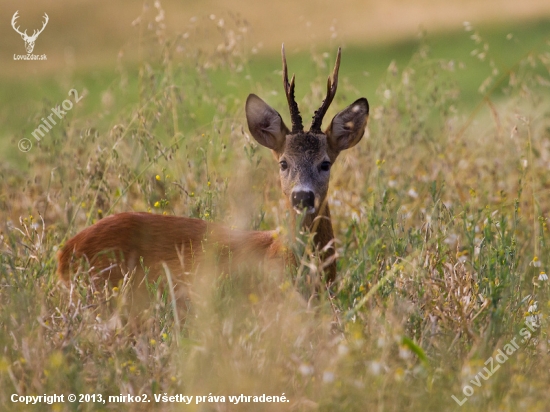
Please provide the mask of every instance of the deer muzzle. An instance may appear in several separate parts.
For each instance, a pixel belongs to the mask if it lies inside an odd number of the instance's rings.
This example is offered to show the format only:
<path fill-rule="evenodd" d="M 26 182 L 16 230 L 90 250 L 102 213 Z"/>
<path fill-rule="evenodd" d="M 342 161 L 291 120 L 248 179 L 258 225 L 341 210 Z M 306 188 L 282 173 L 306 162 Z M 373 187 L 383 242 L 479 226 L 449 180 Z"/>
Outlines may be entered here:
<path fill-rule="evenodd" d="M 291 197 L 292 205 L 295 210 L 301 213 L 305 211 L 308 215 L 315 212 L 315 195 L 313 191 L 309 190 L 293 190 Z"/>

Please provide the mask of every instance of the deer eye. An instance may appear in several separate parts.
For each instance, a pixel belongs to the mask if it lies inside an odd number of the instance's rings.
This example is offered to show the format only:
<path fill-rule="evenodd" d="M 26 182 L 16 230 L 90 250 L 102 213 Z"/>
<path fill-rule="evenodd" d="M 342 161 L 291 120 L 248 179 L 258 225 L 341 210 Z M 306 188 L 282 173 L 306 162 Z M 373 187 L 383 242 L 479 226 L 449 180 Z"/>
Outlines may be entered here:
<path fill-rule="evenodd" d="M 321 171 L 329 171 L 331 167 L 331 163 L 329 161 L 325 161 L 321 163 L 320 168 Z"/>
<path fill-rule="evenodd" d="M 287 162 L 284 160 L 280 162 L 279 161 L 281 171 L 283 171 L 287 170 L 288 166 Z"/>

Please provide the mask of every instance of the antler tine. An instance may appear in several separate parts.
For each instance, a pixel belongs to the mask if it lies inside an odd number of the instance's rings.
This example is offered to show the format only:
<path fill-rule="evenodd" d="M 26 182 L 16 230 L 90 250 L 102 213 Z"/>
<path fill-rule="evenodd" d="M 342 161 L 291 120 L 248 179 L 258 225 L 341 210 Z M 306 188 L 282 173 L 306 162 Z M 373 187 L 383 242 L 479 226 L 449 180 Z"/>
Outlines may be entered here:
<path fill-rule="evenodd" d="M 17 26 L 16 28 L 16 20 L 19 18 L 18 11 L 16 11 L 12 18 L 11 24 L 12 22 L 12 27 L 13 27 L 15 31 L 21 35 L 26 35 L 26 29 L 24 33 L 22 33 L 19 29 L 20 26 Z"/>
<path fill-rule="evenodd" d="M 298 133 L 303 131 L 303 125 L 301 116 L 299 112 L 298 106 L 295 100 L 294 92 L 295 84 L 295 75 L 293 75 L 291 80 L 289 84 L 288 77 L 288 71 L 284 46 L 284 43 L 282 46 L 283 78 L 283 83 L 289 107 L 291 117 L 292 127 L 292 133 Z"/>
<path fill-rule="evenodd" d="M 38 30 L 34 30 L 33 35 L 32 37 L 35 38 L 44 30 L 49 21 L 49 17 L 46 12 L 45 14 L 44 12 L 44 20 L 42 28 Z"/>
<path fill-rule="evenodd" d="M 41 30 L 42 32 L 48 23 L 49 21 L 49 15 L 48 17 L 47 13 L 44 13 L 44 21 L 43 26 Z"/>
<path fill-rule="evenodd" d="M 337 88 L 338 82 L 338 74 L 340 65 L 341 55 L 341 48 L 339 46 L 335 66 L 332 75 L 328 77 L 327 84 L 327 93 L 326 97 L 323 101 L 321 106 L 314 114 L 312 123 L 309 131 L 316 132 L 321 132 L 321 127 L 323 118 L 331 103 L 335 96 Z"/>
<path fill-rule="evenodd" d="M 19 16 L 18 15 L 18 9 L 14 14 L 12 18 L 12 22 L 11 20 L 12 26 L 14 26 L 15 28 L 16 20 L 17 20 Z"/>

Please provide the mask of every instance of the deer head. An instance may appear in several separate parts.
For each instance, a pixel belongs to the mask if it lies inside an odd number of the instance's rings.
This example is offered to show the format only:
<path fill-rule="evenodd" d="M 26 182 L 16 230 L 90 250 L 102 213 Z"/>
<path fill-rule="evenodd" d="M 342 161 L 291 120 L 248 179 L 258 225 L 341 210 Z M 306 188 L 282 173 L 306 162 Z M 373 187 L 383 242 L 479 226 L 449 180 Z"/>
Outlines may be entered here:
<path fill-rule="evenodd" d="M 16 11 L 12 18 L 11 24 L 14 30 L 19 33 L 25 42 L 25 47 L 28 54 L 32 53 L 34 48 L 36 39 L 46 26 L 49 20 L 48 16 L 45 12 L 44 17 L 45 21 L 43 23 L 43 27 L 39 30 L 34 30 L 32 35 L 28 36 L 26 32 L 21 32 L 17 26 L 16 28 L 16 21 L 18 17 L 18 11 Z"/>
<path fill-rule="evenodd" d="M 309 131 L 304 131 L 300 114 L 294 97 L 295 77 L 288 81 L 288 72 L 283 44 L 282 52 L 283 68 L 283 82 L 291 116 L 292 130 L 285 125 L 279 113 L 254 94 L 248 96 L 246 104 L 246 113 L 249 130 L 256 141 L 260 144 L 271 149 L 280 166 L 280 177 L 283 193 L 295 211 L 316 215 L 325 204 L 329 183 L 331 167 L 341 151 L 355 146 L 363 137 L 369 112 L 369 106 L 366 98 L 360 98 L 336 115 L 324 132 L 321 130 L 322 120 L 336 93 L 341 52 L 339 47 L 333 72 L 327 83 L 327 94 L 319 109 L 315 111 Z"/>

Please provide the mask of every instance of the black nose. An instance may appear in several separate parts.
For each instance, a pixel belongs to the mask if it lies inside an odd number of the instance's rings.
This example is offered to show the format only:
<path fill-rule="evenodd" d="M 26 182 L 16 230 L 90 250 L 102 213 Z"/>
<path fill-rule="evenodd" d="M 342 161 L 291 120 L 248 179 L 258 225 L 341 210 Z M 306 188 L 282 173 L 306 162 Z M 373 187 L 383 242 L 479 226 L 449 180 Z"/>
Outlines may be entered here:
<path fill-rule="evenodd" d="M 301 210 L 305 208 L 306 209 L 310 209 L 314 208 L 314 203 L 315 197 L 313 191 L 298 191 L 292 193 L 292 206 L 297 209 Z"/>

